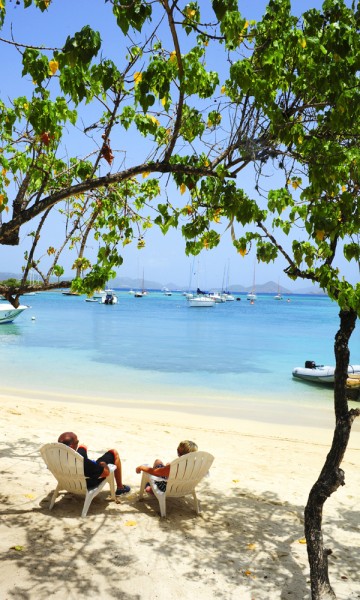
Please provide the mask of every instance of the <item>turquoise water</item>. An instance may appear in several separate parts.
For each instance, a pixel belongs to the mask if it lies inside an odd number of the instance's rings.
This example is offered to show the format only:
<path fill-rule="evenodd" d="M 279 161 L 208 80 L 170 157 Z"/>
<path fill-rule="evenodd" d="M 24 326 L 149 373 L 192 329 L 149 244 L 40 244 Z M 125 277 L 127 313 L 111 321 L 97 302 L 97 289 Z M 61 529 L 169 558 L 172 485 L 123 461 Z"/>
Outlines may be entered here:
<path fill-rule="evenodd" d="M 250 416 L 257 411 L 259 419 L 262 410 L 295 414 L 299 405 L 328 405 L 332 398 L 332 389 L 306 384 L 293 380 L 291 373 L 294 366 L 302 366 L 307 359 L 321 364 L 334 364 L 333 347 L 338 324 L 338 307 L 326 297 L 293 295 L 290 302 L 274 300 L 273 295 L 260 295 L 252 306 L 243 295 L 241 301 L 219 304 L 207 309 L 190 308 L 181 293 L 167 296 L 155 291 L 142 298 L 135 298 L 126 292 L 118 292 L 119 303 L 113 306 L 85 302 L 85 297 L 62 296 L 61 292 L 49 292 L 22 299 L 31 305 L 12 325 L 0 325 L 1 365 L 1 389 L 7 393 L 33 392 L 34 397 L 85 400 L 110 404 L 120 402 L 130 405 L 155 407 L 180 405 L 187 409 L 214 414 Z M 351 339 L 351 363 L 360 364 L 360 337 L 357 329 Z"/>

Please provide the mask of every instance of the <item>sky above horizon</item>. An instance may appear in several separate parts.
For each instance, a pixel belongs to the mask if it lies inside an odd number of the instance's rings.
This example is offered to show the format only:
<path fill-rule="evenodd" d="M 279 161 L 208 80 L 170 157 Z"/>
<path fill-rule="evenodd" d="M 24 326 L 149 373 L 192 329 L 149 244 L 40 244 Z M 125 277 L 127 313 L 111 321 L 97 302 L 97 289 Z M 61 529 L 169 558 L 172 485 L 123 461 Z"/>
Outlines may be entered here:
<path fill-rule="evenodd" d="M 120 277 L 141 278 L 143 273 L 146 279 L 165 283 L 171 281 L 186 287 L 195 276 L 198 284 L 202 288 L 222 287 L 225 278 L 230 285 L 236 283 L 246 287 L 252 285 L 255 271 L 256 282 L 263 283 L 272 280 L 287 288 L 298 289 L 305 287 L 309 284 L 305 281 L 291 282 L 283 272 L 286 265 L 281 259 L 268 265 L 255 263 L 254 251 L 242 258 L 233 247 L 227 223 L 221 223 L 219 231 L 221 235 L 220 246 L 210 251 L 203 251 L 198 260 L 185 256 L 185 242 L 179 231 L 170 230 L 165 237 L 156 227 L 146 233 L 146 247 L 138 251 L 135 243 L 123 249 L 124 265 L 117 271 Z M 106 14 L 105 5 L 110 10 L 110 3 L 94 0 L 53 0 L 48 14 L 42 15 L 32 7 L 26 10 L 12 3 L 8 5 L 8 12 L 5 26 L 1 33 L 2 37 L 8 39 L 12 37 L 18 42 L 32 45 L 57 46 L 62 44 L 64 39 L 88 23 L 93 27 L 105 32 L 105 49 L 118 42 L 111 19 Z M 10 97 L 27 93 L 32 82 L 17 79 L 11 75 L 19 69 L 19 57 L 11 46 L 1 44 L 2 60 L 0 66 L 0 97 Z M 34 226 L 30 226 L 22 228 L 22 240 L 19 247 L 0 246 L 0 271 L 20 272 L 26 237 Z M 250 4 L 244 0 L 239 0 L 239 6 L 242 13 L 248 20 L 261 18 L 267 3 L 263 0 Z M 292 7 L 294 14 L 298 15 L 310 8 L 320 8 L 323 3 L 317 0 L 293 0 Z M 254 175 L 249 169 L 238 178 L 238 183 L 249 195 L 254 197 Z M 359 281 L 359 272 L 357 268 L 350 268 L 344 258 L 339 265 L 348 279 L 353 283 Z M 276 187 L 277 172 L 273 170 L 268 174 L 272 189 Z M 65 271 L 69 272 L 74 256 L 60 262 L 65 266 Z M 137 145 L 125 149 L 131 162 L 131 156 L 136 156 Z M 56 225 L 54 220 L 53 230 L 49 237 L 55 235 Z"/>

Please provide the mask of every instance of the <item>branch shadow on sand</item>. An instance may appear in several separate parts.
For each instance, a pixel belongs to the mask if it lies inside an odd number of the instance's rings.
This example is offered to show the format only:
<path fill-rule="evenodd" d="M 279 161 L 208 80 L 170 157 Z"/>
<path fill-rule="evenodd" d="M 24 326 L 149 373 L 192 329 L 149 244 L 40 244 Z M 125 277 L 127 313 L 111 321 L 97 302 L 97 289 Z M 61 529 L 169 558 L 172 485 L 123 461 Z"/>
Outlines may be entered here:
<path fill-rule="evenodd" d="M 305 545 L 299 542 L 303 536 L 303 506 L 281 501 L 280 496 L 268 490 L 257 496 L 236 483 L 228 490 L 218 490 L 207 479 L 199 486 L 198 495 L 204 512 L 197 517 L 191 498 L 167 500 L 167 518 L 160 519 L 157 500 L 151 497 L 139 502 L 137 492 L 121 498 L 120 504 L 106 502 L 107 491 L 101 492 L 94 500 L 85 519 L 80 518 L 83 500 L 66 493 L 60 496 L 51 512 L 48 507 L 54 482 L 44 470 L 38 457 L 34 460 L 28 452 L 31 477 L 37 473 L 37 488 L 45 491 L 36 502 L 25 501 L 24 495 L 15 503 L 13 497 L 2 495 L 0 514 L 3 543 L 0 558 L 4 570 L 12 575 L 14 580 L 7 590 L 6 600 L 44 600 L 49 598 L 78 599 L 103 597 L 124 600 L 138 600 L 145 598 L 137 583 L 148 575 L 151 563 L 159 565 L 159 571 L 169 570 L 174 577 L 192 584 L 206 581 L 210 597 L 225 600 L 239 597 L 236 593 L 237 588 L 248 589 L 258 600 L 299 598 L 310 599 Z M 329 559 L 331 575 L 351 579 L 355 576 L 348 564 L 349 548 L 326 533 L 326 546 L 334 550 Z M 352 565 L 360 561 L 360 548 L 352 547 Z M 343 527 L 348 528 L 347 514 L 343 514 Z M 8 456 L 18 456 L 15 451 L 8 450 Z M 15 547 L 21 538 L 20 549 Z M 139 553 L 139 544 L 145 552 Z M 129 527 L 123 527 L 127 523 L 134 523 Z"/>

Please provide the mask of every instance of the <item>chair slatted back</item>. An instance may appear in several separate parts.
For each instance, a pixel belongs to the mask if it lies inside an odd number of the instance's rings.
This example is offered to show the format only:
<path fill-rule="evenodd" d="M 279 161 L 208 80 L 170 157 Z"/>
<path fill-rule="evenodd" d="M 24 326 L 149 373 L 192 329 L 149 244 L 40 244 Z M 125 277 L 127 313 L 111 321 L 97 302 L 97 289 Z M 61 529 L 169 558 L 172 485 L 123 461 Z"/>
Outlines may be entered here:
<path fill-rule="evenodd" d="M 86 495 L 87 490 L 86 483 L 86 479 L 84 473 L 83 457 L 70 447 L 60 443 L 51 443 L 44 445 L 41 449 L 41 455 L 47 466 L 59 483 L 61 488 L 79 495 Z"/>
<path fill-rule="evenodd" d="M 200 481 L 208 472 L 215 458 L 209 453 L 201 451 L 197 451 L 185 455 L 177 459 L 170 464 L 170 472 L 167 484 L 166 492 L 166 496 L 180 497 L 187 494 L 191 494 Z"/>

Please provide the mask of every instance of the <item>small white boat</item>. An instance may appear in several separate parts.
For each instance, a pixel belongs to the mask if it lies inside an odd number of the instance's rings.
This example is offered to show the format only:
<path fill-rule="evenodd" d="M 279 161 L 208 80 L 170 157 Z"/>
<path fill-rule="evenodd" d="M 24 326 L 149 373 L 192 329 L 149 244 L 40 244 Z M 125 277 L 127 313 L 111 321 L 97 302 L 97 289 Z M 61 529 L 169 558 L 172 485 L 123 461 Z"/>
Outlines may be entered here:
<path fill-rule="evenodd" d="M 231 294 L 230 293 L 225 291 L 221 295 L 222 298 L 227 302 L 235 301 L 235 297 Z"/>
<path fill-rule="evenodd" d="M 93 297 L 88 297 L 90 298 L 86 298 L 85 301 L 91 303 L 99 303 L 99 300 L 97 298 Z"/>
<path fill-rule="evenodd" d="M 297 367 L 293 369 L 292 373 L 293 377 L 305 381 L 319 383 L 330 384 L 334 383 L 335 371 L 335 366 L 320 365 L 316 365 L 314 361 L 305 361 L 305 367 Z M 360 365 L 349 365 L 348 370 L 348 375 L 360 374 Z"/>
<path fill-rule="evenodd" d="M 275 297 L 274 295 L 274 299 L 277 300 L 282 300 L 283 298 L 281 294 L 279 292 Z"/>
<path fill-rule="evenodd" d="M 101 304 L 113 305 L 118 303 L 118 299 L 116 295 L 112 292 L 108 292 L 105 296 L 101 298 Z"/>
<path fill-rule="evenodd" d="M 247 294 L 247 300 L 252 301 L 252 302 L 256 300 L 257 299 L 257 295 L 253 292 L 251 292 Z"/>
<path fill-rule="evenodd" d="M 11 323 L 15 319 L 25 310 L 30 307 L 26 305 L 20 305 L 16 308 L 9 303 L 0 303 L 0 324 L 6 324 Z"/>
<path fill-rule="evenodd" d="M 172 294 L 172 293 L 168 288 L 164 287 L 162 290 L 164 295 L 167 296 L 171 296 Z"/>
<path fill-rule="evenodd" d="M 211 307 L 215 305 L 215 300 L 212 298 L 208 296 L 204 295 L 198 295 L 187 299 L 190 307 Z"/>

